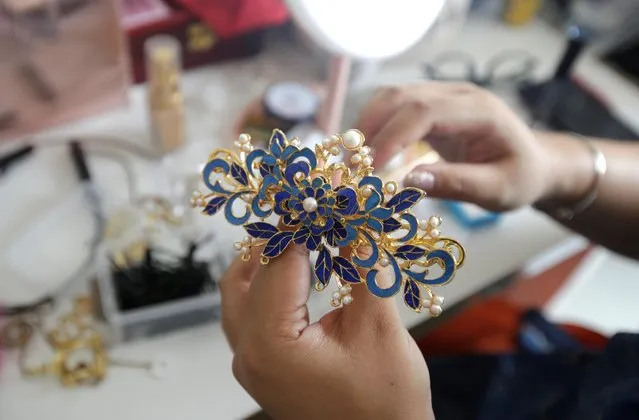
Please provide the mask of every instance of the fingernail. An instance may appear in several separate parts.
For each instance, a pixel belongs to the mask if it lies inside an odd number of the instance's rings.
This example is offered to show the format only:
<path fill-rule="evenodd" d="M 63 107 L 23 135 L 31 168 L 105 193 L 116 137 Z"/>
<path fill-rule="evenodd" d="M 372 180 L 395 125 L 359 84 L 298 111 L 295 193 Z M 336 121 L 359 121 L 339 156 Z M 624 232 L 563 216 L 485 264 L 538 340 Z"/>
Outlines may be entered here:
<path fill-rule="evenodd" d="M 433 188 L 435 183 L 435 177 L 433 173 L 426 171 L 413 171 L 406 176 L 404 180 L 404 185 L 420 188 L 425 190 L 429 190 Z"/>

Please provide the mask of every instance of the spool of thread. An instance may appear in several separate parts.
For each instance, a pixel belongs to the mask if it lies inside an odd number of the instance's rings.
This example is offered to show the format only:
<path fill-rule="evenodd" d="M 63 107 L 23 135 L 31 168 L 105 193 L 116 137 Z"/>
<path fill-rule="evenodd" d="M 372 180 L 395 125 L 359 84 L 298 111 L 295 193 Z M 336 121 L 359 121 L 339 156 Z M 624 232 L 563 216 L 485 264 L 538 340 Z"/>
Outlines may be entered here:
<path fill-rule="evenodd" d="M 185 130 L 183 97 L 180 86 L 181 62 L 181 46 L 175 38 L 165 35 L 159 35 L 150 38 L 145 42 L 146 65 L 148 84 L 148 93 L 150 124 L 152 140 L 156 148 L 162 153 L 168 153 L 182 146 L 185 141 Z"/>

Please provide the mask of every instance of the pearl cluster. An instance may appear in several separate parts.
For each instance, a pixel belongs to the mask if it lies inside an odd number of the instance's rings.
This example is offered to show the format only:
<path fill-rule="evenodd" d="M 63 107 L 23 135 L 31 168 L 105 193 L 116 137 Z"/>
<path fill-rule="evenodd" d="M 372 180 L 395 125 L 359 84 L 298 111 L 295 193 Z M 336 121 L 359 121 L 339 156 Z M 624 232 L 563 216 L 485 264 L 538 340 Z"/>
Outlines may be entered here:
<path fill-rule="evenodd" d="M 431 316 L 437 317 L 442 313 L 442 309 L 441 305 L 443 305 L 444 301 L 444 297 L 433 294 L 429 297 L 427 297 L 422 299 L 421 304 L 422 308 L 427 309 Z"/>
<path fill-rule="evenodd" d="M 250 251 L 250 246 L 252 242 L 252 240 L 249 236 L 245 236 L 242 241 L 234 243 L 234 249 L 239 252 L 244 256 L 248 256 L 248 255 Z"/>
<path fill-rule="evenodd" d="M 196 207 L 205 207 L 206 205 L 206 200 L 203 195 L 200 192 L 196 191 L 195 192 L 194 191 L 190 200 L 191 207 L 195 208 Z"/>
<path fill-rule="evenodd" d="M 442 221 L 441 217 L 437 216 L 432 216 L 427 220 L 420 220 L 418 223 L 418 228 L 423 231 L 426 232 L 428 236 L 434 239 L 438 238 L 441 234 L 440 227 Z"/>
<path fill-rule="evenodd" d="M 250 142 L 251 138 L 248 134 L 242 133 L 239 137 L 235 144 L 241 151 L 249 153 L 253 150 L 253 147 Z"/>
<path fill-rule="evenodd" d="M 337 156 L 340 154 L 340 150 L 339 146 L 340 142 L 340 137 L 337 135 L 332 135 L 332 136 L 323 140 L 322 145 L 324 149 L 328 150 L 331 155 Z"/>
<path fill-rule="evenodd" d="M 338 290 L 333 293 L 331 303 L 333 307 L 337 307 L 342 305 L 349 305 L 353 302 L 353 298 L 351 295 L 352 287 L 348 284 L 343 284 Z"/>
<path fill-rule="evenodd" d="M 364 167 L 368 167 L 372 165 L 373 161 L 372 157 L 370 155 L 370 148 L 367 146 L 363 146 L 359 151 L 359 152 L 351 156 L 351 164 L 359 164 L 361 163 Z"/>

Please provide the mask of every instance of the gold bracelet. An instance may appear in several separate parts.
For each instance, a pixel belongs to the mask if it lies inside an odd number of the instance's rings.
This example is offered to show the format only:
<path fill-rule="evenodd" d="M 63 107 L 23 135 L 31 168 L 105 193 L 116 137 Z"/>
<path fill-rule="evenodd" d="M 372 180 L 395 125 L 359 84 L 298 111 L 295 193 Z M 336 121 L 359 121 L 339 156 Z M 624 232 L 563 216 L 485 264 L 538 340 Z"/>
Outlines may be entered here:
<path fill-rule="evenodd" d="M 593 167 L 595 176 L 591 186 L 585 196 L 569 207 L 564 207 L 560 208 L 555 212 L 555 216 L 560 219 L 568 221 L 572 220 L 574 216 L 582 212 L 590 206 L 597 198 L 599 186 L 603 178 L 607 171 L 607 163 L 606 158 L 602 151 L 591 141 L 584 138 L 584 143 L 591 153 L 593 161 Z"/>

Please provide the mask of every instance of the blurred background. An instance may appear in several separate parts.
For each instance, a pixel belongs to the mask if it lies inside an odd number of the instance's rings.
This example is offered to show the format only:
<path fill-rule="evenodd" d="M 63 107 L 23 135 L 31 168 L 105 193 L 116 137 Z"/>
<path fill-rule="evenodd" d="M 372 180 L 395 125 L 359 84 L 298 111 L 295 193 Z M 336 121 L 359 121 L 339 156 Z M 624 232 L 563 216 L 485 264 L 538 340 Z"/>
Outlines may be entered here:
<path fill-rule="evenodd" d="M 0 0 L 0 419 L 237 419 L 261 416 L 259 407 L 235 381 L 230 370 L 232 356 L 219 325 L 218 280 L 234 256 L 232 243 L 244 237 L 241 229 L 228 226 L 221 216 L 203 217 L 189 207 L 192 192 L 200 186 L 199 172 L 213 148 L 232 147 L 239 134 L 248 132 L 259 147 L 276 127 L 310 145 L 353 126 L 362 107 L 380 86 L 429 80 L 468 81 L 498 93 L 533 127 L 628 141 L 639 139 L 639 0 L 398 0 L 391 2 L 297 0 Z M 498 215 L 467 204 L 432 200 L 416 210 L 423 216 L 442 214 L 444 232 L 466 246 L 467 261 L 455 282 L 443 287 L 447 310 L 436 320 L 402 309 L 402 319 L 427 355 L 506 351 L 517 348 L 524 327 L 517 322 L 498 330 L 481 327 L 484 317 L 517 317 L 532 308 L 553 322 L 577 329 L 594 344 L 619 331 L 639 331 L 639 309 L 632 298 L 639 284 L 613 282 L 639 278 L 637 264 L 592 245 L 529 208 Z M 419 162 L 436 162 L 440 157 L 424 143 L 398 156 L 379 174 L 398 178 Z M 331 309 L 328 295 L 312 294 L 309 304 L 314 320 Z"/>

